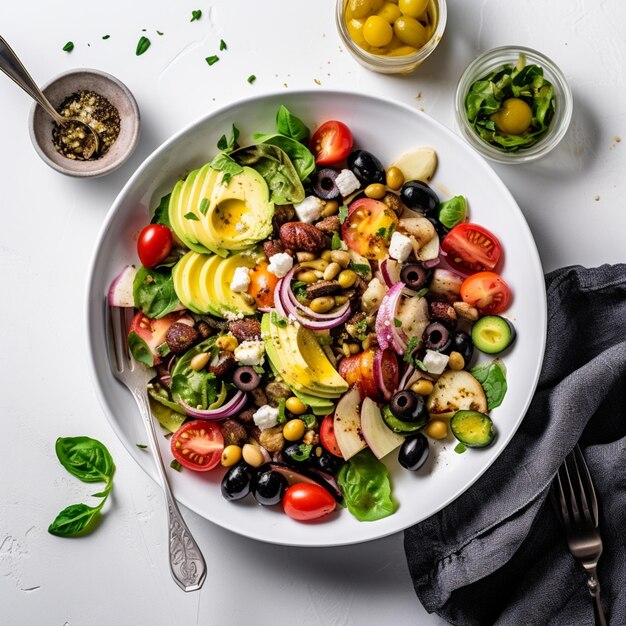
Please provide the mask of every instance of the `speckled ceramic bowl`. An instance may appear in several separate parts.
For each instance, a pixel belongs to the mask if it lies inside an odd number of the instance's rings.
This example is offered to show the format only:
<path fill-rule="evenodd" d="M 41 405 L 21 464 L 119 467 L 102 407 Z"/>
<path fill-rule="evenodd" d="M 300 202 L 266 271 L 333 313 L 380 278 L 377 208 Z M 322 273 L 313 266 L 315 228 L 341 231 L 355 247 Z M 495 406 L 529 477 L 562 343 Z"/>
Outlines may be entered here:
<path fill-rule="evenodd" d="M 56 77 L 43 87 L 43 91 L 53 107 L 58 108 L 67 96 L 82 90 L 91 90 L 103 96 L 118 109 L 121 121 L 119 136 L 102 157 L 93 160 L 83 161 L 69 159 L 58 152 L 52 140 L 53 121 L 41 107 L 35 103 L 31 110 L 29 122 L 31 139 L 37 152 L 44 162 L 54 169 L 66 175 L 78 177 L 95 177 L 105 175 L 119 168 L 130 156 L 138 143 L 140 124 L 140 113 L 134 97 L 127 87 L 116 78 L 102 71 L 91 69 L 76 69 L 64 73 Z"/>

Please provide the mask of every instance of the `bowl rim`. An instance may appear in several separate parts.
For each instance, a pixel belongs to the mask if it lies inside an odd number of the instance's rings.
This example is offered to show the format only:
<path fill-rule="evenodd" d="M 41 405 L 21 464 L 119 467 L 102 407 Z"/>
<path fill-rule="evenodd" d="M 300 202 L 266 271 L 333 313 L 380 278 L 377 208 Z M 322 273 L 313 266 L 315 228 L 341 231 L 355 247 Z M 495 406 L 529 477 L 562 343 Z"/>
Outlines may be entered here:
<path fill-rule="evenodd" d="M 568 130 L 573 112 L 573 98 L 571 88 L 559 66 L 542 52 L 526 46 L 516 45 L 505 45 L 489 49 L 482 53 L 466 66 L 458 81 L 454 99 L 456 125 L 464 139 L 484 156 L 492 161 L 505 164 L 527 163 L 543 157 L 556 147 Z M 464 100 L 471 82 L 477 80 L 479 75 L 503 65 L 506 61 L 504 57 L 511 55 L 519 55 L 520 53 L 546 70 L 555 89 L 555 95 L 561 101 L 562 113 L 558 110 L 547 133 L 535 145 L 517 152 L 504 152 L 482 140 L 470 125 L 465 114 Z"/>
<path fill-rule="evenodd" d="M 402 71 L 407 66 L 418 65 L 433 53 L 440 42 L 445 31 L 447 20 L 447 0 L 432 0 L 437 3 L 438 11 L 437 27 L 429 39 L 415 54 L 402 56 L 388 57 L 373 54 L 358 46 L 349 34 L 343 20 L 343 16 L 347 0 L 337 0 L 335 16 L 337 29 L 342 42 L 356 58 L 370 66 L 382 69 Z"/>
<path fill-rule="evenodd" d="M 136 99 L 128 87 L 118 78 L 104 71 L 92 68 L 74 68 L 56 75 L 40 87 L 44 93 L 49 87 L 69 76 L 81 74 L 92 74 L 113 83 L 122 93 L 127 100 L 132 110 L 129 119 L 133 120 L 132 131 L 128 147 L 117 159 L 102 167 L 97 167 L 80 171 L 61 165 L 50 159 L 42 148 L 35 132 L 35 114 L 40 106 L 36 101 L 32 103 L 29 114 L 29 134 L 34 148 L 38 155 L 48 166 L 64 175 L 81 178 L 98 177 L 115 171 L 131 156 L 138 144 L 140 133 L 140 112 Z M 73 163 L 72 159 L 67 159 L 69 166 Z M 99 164 L 99 160 L 93 160 L 93 165 Z"/>

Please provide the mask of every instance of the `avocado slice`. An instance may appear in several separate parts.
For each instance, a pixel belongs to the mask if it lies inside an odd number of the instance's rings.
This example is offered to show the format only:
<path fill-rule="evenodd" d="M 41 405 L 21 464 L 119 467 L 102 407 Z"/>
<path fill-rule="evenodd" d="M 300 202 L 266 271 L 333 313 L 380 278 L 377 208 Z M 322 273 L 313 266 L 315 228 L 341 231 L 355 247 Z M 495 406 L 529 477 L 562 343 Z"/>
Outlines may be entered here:
<path fill-rule="evenodd" d="M 172 273 L 172 277 L 174 289 L 178 298 L 186 308 L 195 313 L 203 313 L 202 309 L 195 305 L 192 294 L 188 290 L 188 282 L 187 277 L 189 270 L 186 268 L 191 264 L 195 264 L 203 257 L 194 251 L 188 253 L 179 260 L 173 268 Z"/>
<path fill-rule="evenodd" d="M 222 259 L 217 267 L 213 276 L 213 285 L 216 296 L 216 301 L 219 305 L 220 310 L 224 312 L 241 313 L 244 315 L 253 315 L 256 309 L 245 301 L 243 294 L 232 291 L 230 287 L 235 271 L 239 267 L 244 267 L 253 268 L 257 263 L 257 255 L 253 254 L 236 254 L 223 260 Z"/>

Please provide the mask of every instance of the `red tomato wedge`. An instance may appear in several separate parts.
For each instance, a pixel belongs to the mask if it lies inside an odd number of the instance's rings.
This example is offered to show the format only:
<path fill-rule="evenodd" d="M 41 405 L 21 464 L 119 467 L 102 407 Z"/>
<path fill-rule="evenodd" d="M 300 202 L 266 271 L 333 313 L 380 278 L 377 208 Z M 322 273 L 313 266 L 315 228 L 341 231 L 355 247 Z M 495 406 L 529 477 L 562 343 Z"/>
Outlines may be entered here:
<path fill-rule="evenodd" d="M 212 469 L 219 464 L 224 447 L 224 441 L 221 430 L 218 424 L 203 420 L 195 420 L 186 423 L 173 434 L 171 441 L 171 450 L 174 457 L 183 467 L 195 471 L 204 472 Z"/>
<path fill-rule="evenodd" d="M 330 513 L 335 509 L 336 503 L 331 494 L 325 489 L 319 485 L 310 483 L 296 483 L 288 488 L 283 496 L 282 503 L 283 509 L 287 515 L 298 521 L 308 521 L 317 519 Z"/>
<path fill-rule="evenodd" d="M 374 364 L 375 352 L 372 348 L 361 353 L 342 359 L 339 365 L 339 374 L 350 385 L 358 384 L 363 395 L 379 401 L 384 399 L 383 394 L 376 381 L 376 376 L 374 372 Z M 385 350 L 382 355 L 381 368 L 381 374 L 385 389 L 396 390 L 399 380 L 399 370 L 397 356 L 390 350 Z"/>
<path fill-rule="evenodd" d="M 484 271 L 474 274 L 466 278 L 461 286 L 460 294 L 464 302 L 475 307 L 483 314 L 497 314 L 506 310 L 511 302 L 512 296 L 511 291 L 506 282 L 497 273 Z"/>
<path fill-rule="evenodd" d="M 274 304 L 274 291 L 279 279 L 276 275 L 268 271 L 268 263 L 261 263 L 251 270 L 250 275 L 250 284 L 247 292 L 252 296 L 259 307 L 272 307 Z"/>
<path fill-rule="evenodd" d="M 441 244 L 442 250 L 447 254 L 446 261 L 455 269 L 467 274 L 487 270 L 493 270 L 499 263 L 503 253 L 501 244 L 495 235 L 480 225 L 468 222 L 457 225 L 446 235 Z"/>
<path fill-rule="evenodd" d="M 158 364 L 160 359 L 157 348 L 165 342 L 165 338 L 168 330 L 175 322 L 187 321 L 193 326 L 193 319 L 188 316 L 185 312 L 174 312 L 166 315 L 159 319 L 155 319 L 149 318 L 140 311 L 132 318 L 129 328 L 129 333 L 136 333 L 146 344 L 154 357 L 154 364 Z"/>
<path fill-rule="evenodd" d="M 137 243 L 137 249 L 139 258 L 143 266 L 147 268 L 154 267 L 163 261 L 169 254 L 172 248 L 173 240 L 171 231 L 167 226 L 160 224 L 150 224 L 143 228 L 139 235 Z"/>
<path fill-rule="evenodd" d="M 391 237 L 398 224 L 398 218 L 393 210 L 382 202 L 369 198 L 362 198 L 350 204 L 348 216 L 342 226 L 342 238 L 348 247 L 369 259 L 380 260 L 387 256 Z"/>
<path fill-rule="evenodd" d="M 353 143 L 352 133 L 344 123 L 335 120 L 331 120 L 324 123 L 316 130 L 311 139 L 310 146 L 315 158 L 315 162 L 319 165 L 327 165 L 337 163 L 345 159 L 352 149 Z"/>
<path fill-rule="evenodd" d="M 343 455 L 341 453 L 334 432 L 333 415 L 327 415 L 321 422 L 319 431 L 320 441 L 323 447 L 329 452 L 338 457 L 343 459 Z"/>

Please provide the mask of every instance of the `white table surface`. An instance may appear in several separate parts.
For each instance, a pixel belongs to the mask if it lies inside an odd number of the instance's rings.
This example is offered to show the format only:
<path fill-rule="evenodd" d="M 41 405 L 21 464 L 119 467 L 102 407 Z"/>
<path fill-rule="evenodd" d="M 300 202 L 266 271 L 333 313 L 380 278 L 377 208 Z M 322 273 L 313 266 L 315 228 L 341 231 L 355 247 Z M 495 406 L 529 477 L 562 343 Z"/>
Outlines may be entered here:
<path fill-rule="evenodd" d="M 116 194 L 140 162 L 175 131 L 218 106 L 249 95 L 305 88 L 351 89 L 395 99 L 421 109 L 449 127 L 453 127 L 453 92 L 463 68 L 477 53 L 508 42 L 538 48 L 558 63 L 570 82 L 576 103 L 570 132 L 556 151 L 535 165 L 495 167 L 514 194 L 532 229 L 546 271 L 568 264 L 596 265 L 624 260 L 626 168 L 626 140 L 626 91 L 624 80 L 626 4 L 618 0 L 571 0 L 508 2 L 493 0 L 449 0 L 448 28 L 438 49 L 418 72 L 408 77 L 388 77 L 368 72 L 357 65 L 339 43 L 334 24 L 334 2 L 216 0 L 212 2 L 145 0 L 84 3 L 70 14 L 62 2 L 6 0 L 0 4 L 0 33 L 10 42 L 39 83 L 74 67 L 95 67 L 118 76 L 134 92 L 142 113 L 142 139 L 134 156 L 121 170 L 100 180 L 79 180 L 63 177 L 42 163 L 30 145 L 27 126 L 30 99 L 6 78 L 0 75 L 1 215 L 0 235 L 2 436 L 0 442 L 0 623 L 8 625 L 209 624 L 304 624 L 308 625 L 443 624 L 441 618 L 427 615 L 414 594 L 408 574 L 400 534 L 366 544 L 343 548 L 312 550 L 277 547 L 242 538 L 184 511 L 210 566 L 203 590 L 186 595 L 172 582 L 168 569 L 164 511 L 160 490 L 130 458 L 107 423 L 89 380 L 84 312 L 87 270 L 99 229 Z M 65 473 L 54 455 L 55 438 L 86 434 L 106 443 L 117 464 L 114 493 L 101 525 L 91 536 L 72 540 L 49 536 L 46 528 L 61 508 L 86 498 L 94 490 Z M 140 35 L 149 35 L 153 45 L 141 58 L 134 55 Z M 221 61 L 209 68 L 203 58 L 217 53 Z M 200 21 L 190 23 L 191 9 L 204 10 Z M 60 49 L 70 39 L 77 46 L 69 55 Z M 218 52 L 221 37 L 228 43 L 228 51 Z M 252 86 L 245 81 L 251 73 L 258 77 Z"/>

